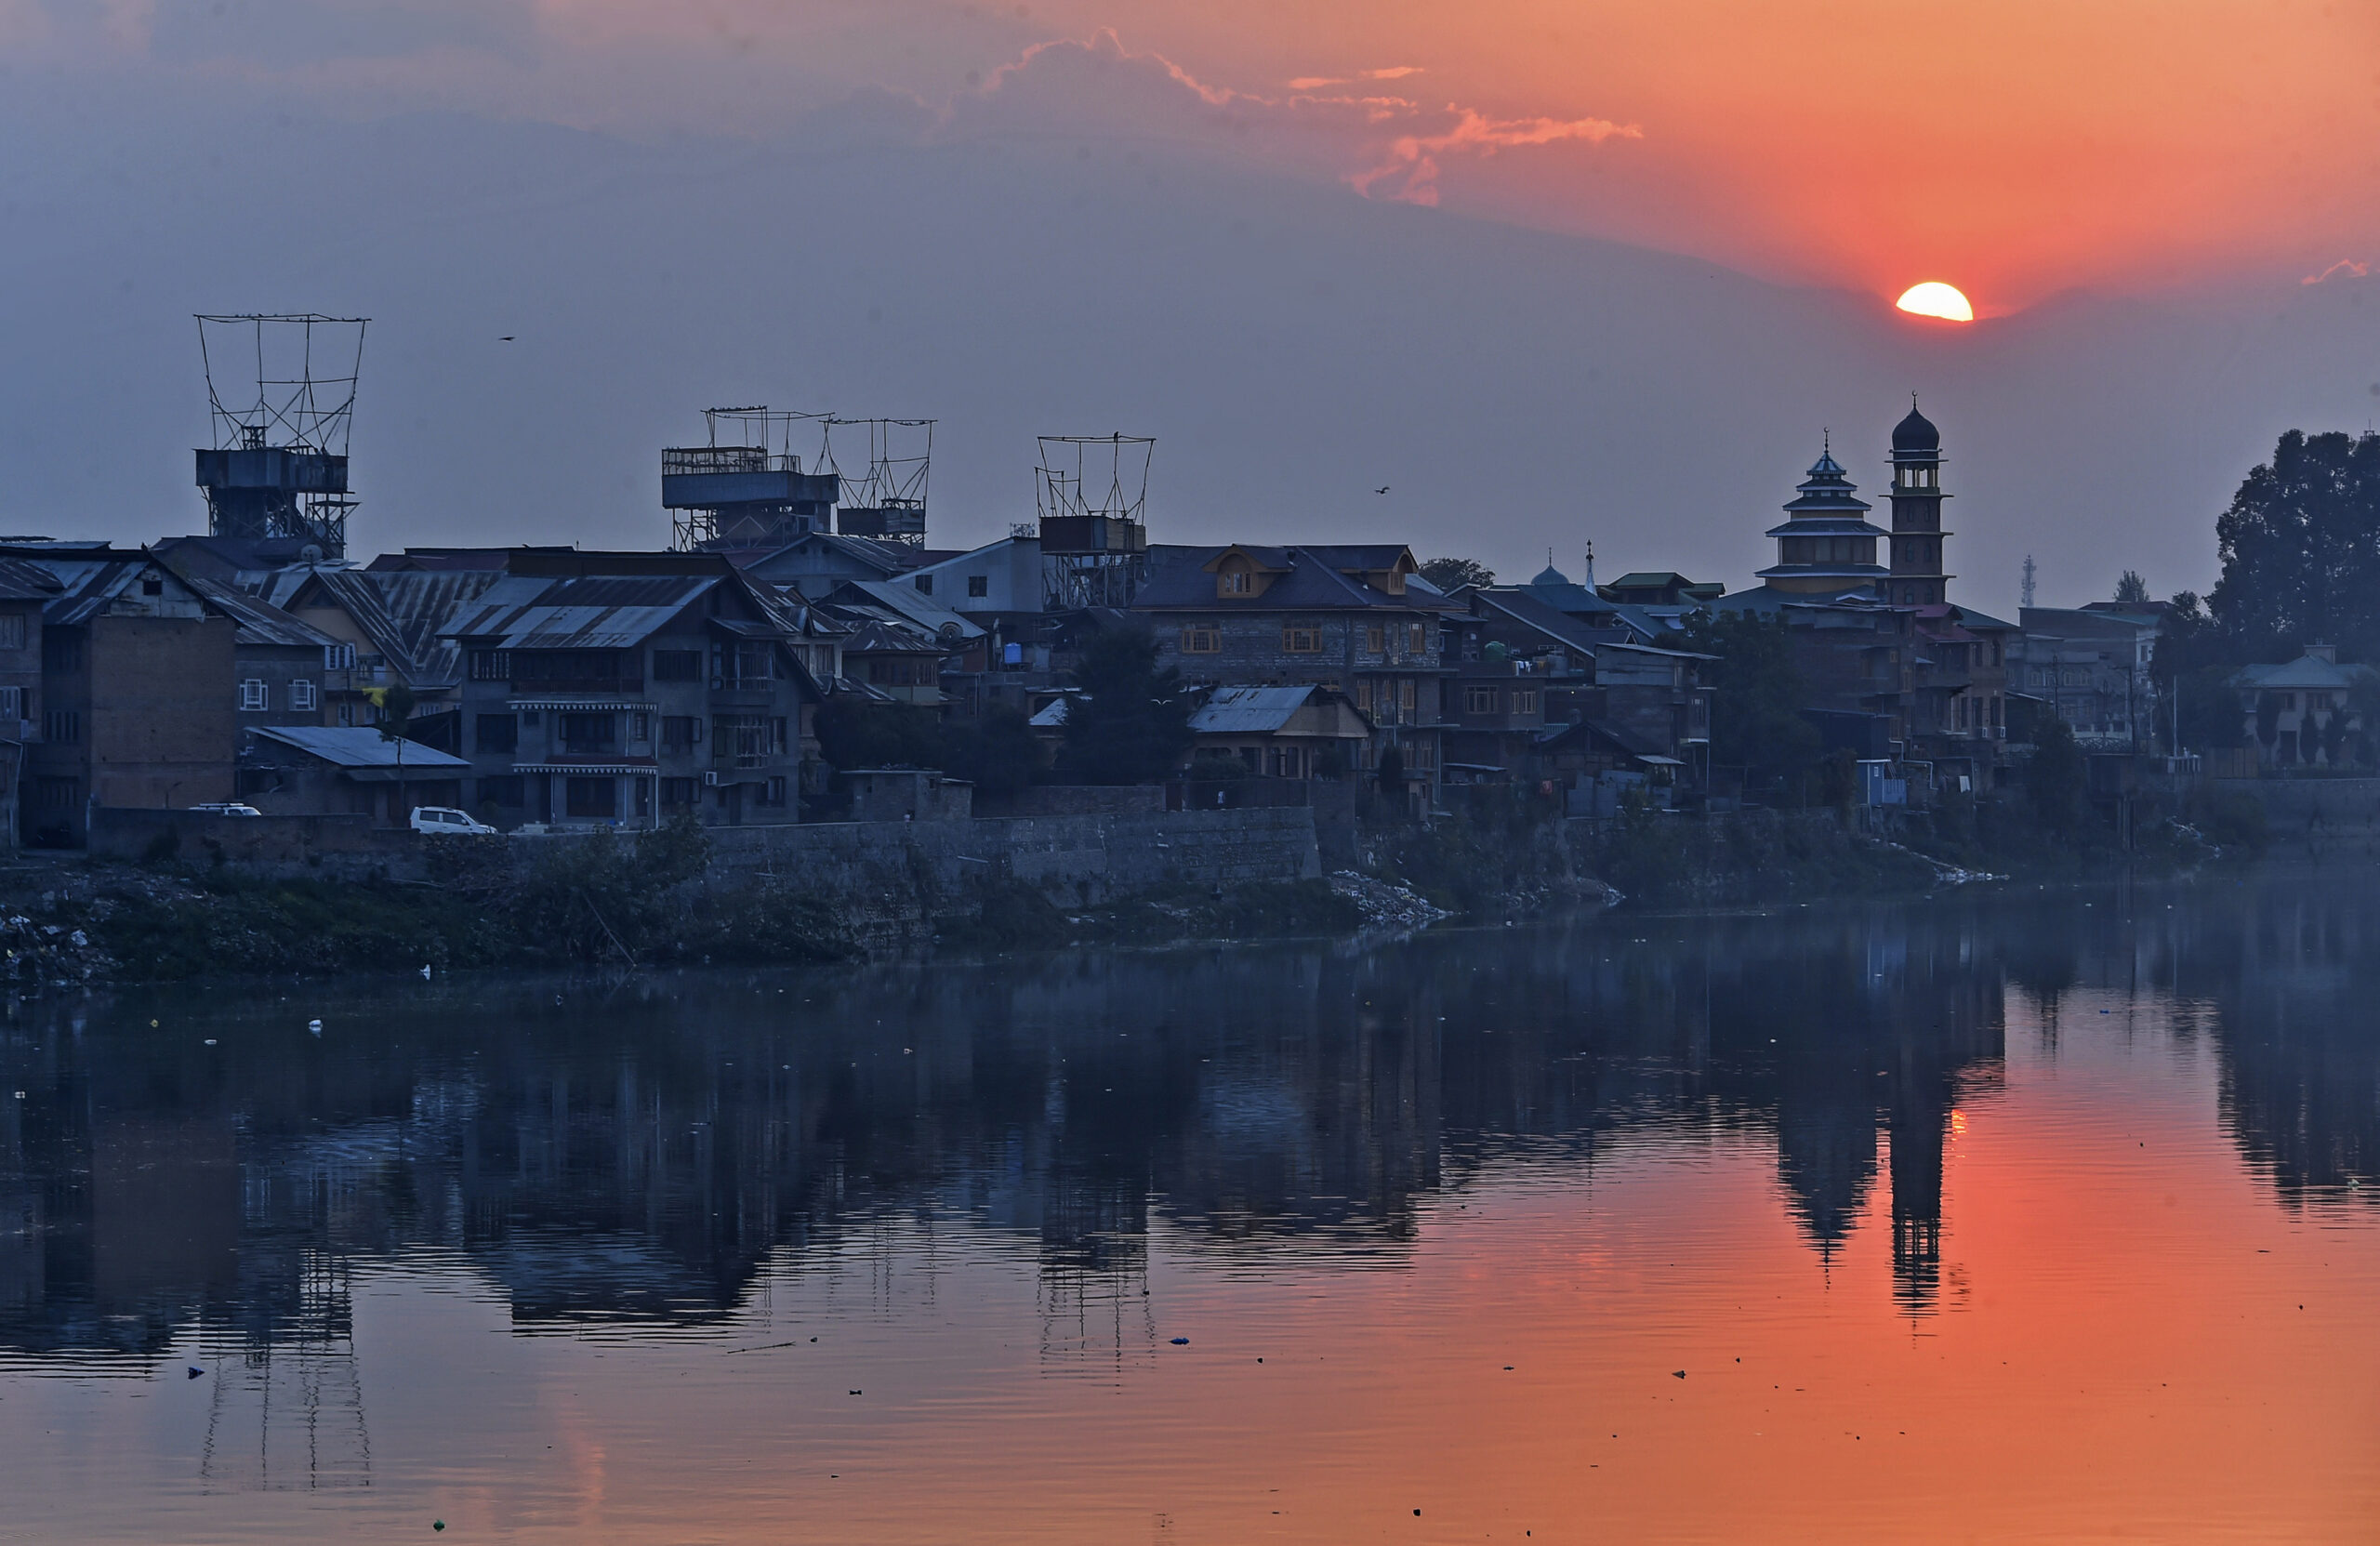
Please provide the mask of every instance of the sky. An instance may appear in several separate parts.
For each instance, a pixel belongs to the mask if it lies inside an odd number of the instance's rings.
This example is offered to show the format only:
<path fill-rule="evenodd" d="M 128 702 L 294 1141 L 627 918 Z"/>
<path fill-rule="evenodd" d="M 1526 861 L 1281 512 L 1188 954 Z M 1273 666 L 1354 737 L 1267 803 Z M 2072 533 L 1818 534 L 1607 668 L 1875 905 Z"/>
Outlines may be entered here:
<path fill-rule="evenodd" d="M 1822 434 L 1872 492 L 1890 428 L 1913 390 L 1945 433 L 1958 600 L 2006 611 L 2031 554 L 2047 604 L 2091 600 L 2133 566 L 2161 593 L 2213 581 L 2212 519 L 2284 428 L 2363 429 L 2380 405 L 2380 8 L 2342 3 L 1620 4 L 1608 0 L 1253 4 L 536 0 L 0 0 L 0 446 L 20 473 L 0 495 L 8 529 L 150 540 L 198 520 L 186 456 L 207 432 L 192 311 L 311 310 L 372 317 L 355 425 L 358 545 L 526 540 L 633 546 L 663 540 L 656 451 L 701 436 L 700 407 L 721 402 L 938 419 L 930 521 L 937 547 L 991 539 L 1031 515 L 1037 434 L 1155 434 L 1148 514 L 1154 541 L 1399 539 L 1522 575 L 1552 557 L 1746 583 Z M 1967 327 L 1901 317 L 1889 301 L 1921 279 L 1960 285 L 1979 313 Z"/>

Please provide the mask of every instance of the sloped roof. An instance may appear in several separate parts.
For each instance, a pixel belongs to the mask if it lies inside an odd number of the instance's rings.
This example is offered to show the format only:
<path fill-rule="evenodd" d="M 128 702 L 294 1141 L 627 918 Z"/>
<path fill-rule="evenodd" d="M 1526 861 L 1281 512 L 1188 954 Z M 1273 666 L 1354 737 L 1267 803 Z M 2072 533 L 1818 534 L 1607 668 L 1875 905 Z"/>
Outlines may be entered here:
<path fill-rule="evenodd" d="M 213 607 L 230 616 L 235 624 L 235 641 L 241 644 L 322 648 L 338 641 L 274 604 L 215 581 L 194 575 L 183 575 L 185 582 Z"/>
<path fill-rule="evenodd" d="M 1189 729 L 1199 733 L 1267 733 L 1280 731 L 1318 690 L 1314 684 L 1276 686 L 1226 686 L 1216 689 L 1189 720 Z"/>
<path fill-rule="evenodd" d="M 46 601 L 60 592 L 62 586 L 58 577 L 37 563 L 20 558 L 0 556 L 0 601 Z"/>
<path fill-rule="evenodd" d="M 956 624 L 961 640 L 981 637 L 986 630 L 905 581 L 847 580 L 826 598 L 829 604 L 847 591 L 859 594 L 933 634 L 947 627 Z"/>
<path fill-rule="evenodd" d="M 2343 665 L 2308 655 L 2284 663 L 2254 665 L 2242 668 L 2240 675 L 2256 687 L 2271 689 L 2344 690 L 2373 675 L 2373 667 L 2351 664 Z"/>
<path fill-rule="evenodd" d="M 59 588 L 45 601 L 44 623 L 53 626 L 73 626 L 88 622 L 135 581 L 152 570 L 181 586 L 182 578 L 149 553 L 118 551 L 103 546 L 79 548 L 61 545 L 54 550 L 19 549 L 11 555 L 57 580 Z"/>
<path fill-rule="evenodd" d="M 698 575 L 588 575 L 555 579 L 534 576 L 508 576 L 497 581 L 439 630 L 449 638 L 496 639 L 507 649 L 622 648 L 641 643 L 721 581 L 718 577 Z"/>
<path fill-rule="evenodd" d="M 1197 563 L 1178 562 L 1152 572 L 1134 602 L 1133 610 L 1276 611 L 1448 610 L 1453 604 L 1435 589 L 1392 595 L 1368 585 L 1342 568 L 1389 569 L 1393 557 L 1374 564 L 1338 561 L 1404 553 L 1403 545 L 1272 548 L 1248 544 L 1233 544 L 1206 548 Z M 1236 547 L 1271 568 L 1287 570 L 1256 597 L 1217 597 L 1214 578 L 1201 567 Z"/>
<path fill-rule="evenodd" d="M 383 738 L 377 728 L 336 726 L 254 726 L 252 734 L 281 743 L 350 770 L 402 767 L 407 770 L 438 771 L 466 771 L 471 765 L 464 759 L 412 742 L 393 742 Z"/>
<path fill-rule="evenodd" d="M 458 612 L 507 576 L 499 568 L 438 567 L 385 570 L 324 566 L 284 570 L 266 576 L 259 595 L 284 609 L 295 607 L 318 589 L 322 600 L 346 613 L 371 645 L 416 687 L 451 685 L 460 679 L 460 650 L 440 631 Z"/>

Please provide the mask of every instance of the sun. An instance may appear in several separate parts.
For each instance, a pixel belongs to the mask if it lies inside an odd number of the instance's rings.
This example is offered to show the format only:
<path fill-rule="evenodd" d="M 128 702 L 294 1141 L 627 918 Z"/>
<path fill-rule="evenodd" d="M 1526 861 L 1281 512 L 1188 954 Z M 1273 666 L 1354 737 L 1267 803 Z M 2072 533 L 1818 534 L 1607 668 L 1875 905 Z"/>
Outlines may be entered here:
<path fill-rule="evenodd" d="M 1937 281 L 1929 281 L 1913 285 L 1899 297 L 1896 304 L 1898 310 L 1917 315 L 1961 323 L 1968 323 L 1974 320 L 1973 309 L 1965 296 L 1951 284 Z"/>

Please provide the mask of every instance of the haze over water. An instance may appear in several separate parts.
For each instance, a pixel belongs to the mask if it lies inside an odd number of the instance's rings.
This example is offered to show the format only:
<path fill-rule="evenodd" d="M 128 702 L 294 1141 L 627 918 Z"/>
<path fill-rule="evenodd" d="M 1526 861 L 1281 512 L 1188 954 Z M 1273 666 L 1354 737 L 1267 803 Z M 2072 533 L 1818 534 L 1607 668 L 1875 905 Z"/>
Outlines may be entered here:
<path fill-rule="evenodd" d="M 2380 908 L 2361 874 L 2079 893 L 2034 892 L 1729 918 L 1617 917 L 1408 940 L 576 982 L 231 985 L 17 1005 L 0 1030 L 0 1540 L 431 1539 L 664 1540 L 2357 1539 L 2380 1513 L 2380 1231 L 2375 1228 Z"/>

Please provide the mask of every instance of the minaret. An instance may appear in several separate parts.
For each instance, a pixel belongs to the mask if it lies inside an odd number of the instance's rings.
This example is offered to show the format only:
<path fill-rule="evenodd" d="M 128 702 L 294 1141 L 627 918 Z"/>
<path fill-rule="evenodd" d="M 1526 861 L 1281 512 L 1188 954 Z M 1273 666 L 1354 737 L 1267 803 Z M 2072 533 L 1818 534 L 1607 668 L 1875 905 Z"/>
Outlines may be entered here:
<path fill-rule="evenodd" d="M 1887 572 L 1876 562 L 1877 540 L 1887 535 L 1864 519 L 1871 506 L 1857 497 L 1856 486 L 1832 456 L 1827 443 L 1792 499 L 1783 507 L 1790 520 L 1767 532 L 1778 544 L 1778 562 L 1756 573 L 1770 590 L 1831 596 L 1870 589 L 1884 584 Z"/>
<path fill-rule="evenodd" d="M 1949 575 L 1945 572 L 1943 548 L 1948 533 L 1942 526 L 1942 501 L 1949 496 L 1941 489 L 1938 429 L 1917 410 L 1913 393 L 1911 412 L 1893 429 L 1891 460 L 1893 474 L 1889 494 L 1891 510 L 1890 573 L 1884 598 L 1892 603 L 1921 605 L 1946 602 Z"/>

